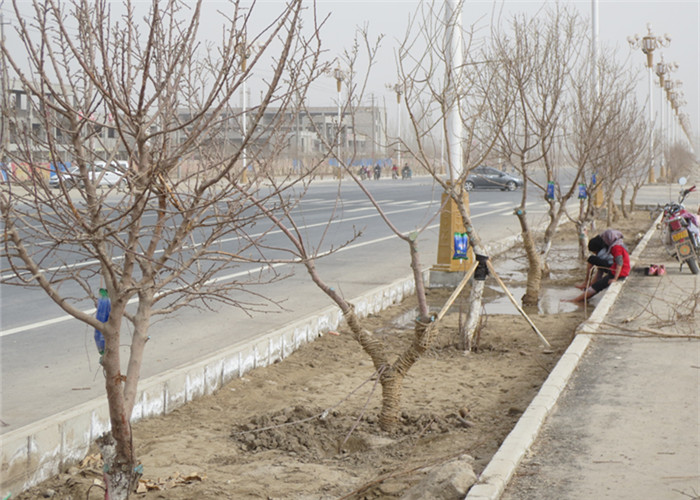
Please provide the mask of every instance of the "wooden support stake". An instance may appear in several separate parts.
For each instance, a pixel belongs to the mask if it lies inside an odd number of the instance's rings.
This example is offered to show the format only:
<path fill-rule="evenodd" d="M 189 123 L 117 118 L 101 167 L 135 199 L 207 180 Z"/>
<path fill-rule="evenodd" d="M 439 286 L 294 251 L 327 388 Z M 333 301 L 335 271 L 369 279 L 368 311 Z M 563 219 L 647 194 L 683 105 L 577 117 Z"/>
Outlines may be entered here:
<path fill-rule="evenodd" d="M 466 270 L 465 275 L 463 279 L 455 289 L 447 301 L 443 306 L 441 310 L 437 316 L 435 320 L 436 323 L 440 321 L 454 302 L 465 286 L 473 274 L 477 266 L 478 262 L 474 260 L 471 266 Z"/>
<path fill-rule="evenodd" d="M 516 308 L 529 324 L 542 341 L 547 347 L 552 347 L 547 340 L 538 329 L 536 326 L 518 303 L 496 272 L 490 260 L 487 260 L 486 263 L 488 267 L 492 274 Z"/>

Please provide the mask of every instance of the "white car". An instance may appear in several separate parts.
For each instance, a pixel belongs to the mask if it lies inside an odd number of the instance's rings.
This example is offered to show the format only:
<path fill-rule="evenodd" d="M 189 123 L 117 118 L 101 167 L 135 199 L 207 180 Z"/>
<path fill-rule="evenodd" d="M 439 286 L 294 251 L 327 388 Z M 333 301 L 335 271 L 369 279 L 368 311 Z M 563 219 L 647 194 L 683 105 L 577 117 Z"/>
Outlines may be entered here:
<path fill-rule="evenodd" d="M 128 162 L 114 160 L 107 166 L 106 162 L 100 161 L 94 163 L 88 167 L 88 177 L 90 181 L 100 187 L 110 187 L 115 186 L 125 180 L 124 177 L 129 167 Z M 61 171 L 51 175 L 49 182 L 50 186 L 56 188 L 60 187 L 60 177 L 65 187 L 70 189 L 80 182 L 79 177 L 79 171 L 78 167 L 73 167 L 67 171 Z"/>

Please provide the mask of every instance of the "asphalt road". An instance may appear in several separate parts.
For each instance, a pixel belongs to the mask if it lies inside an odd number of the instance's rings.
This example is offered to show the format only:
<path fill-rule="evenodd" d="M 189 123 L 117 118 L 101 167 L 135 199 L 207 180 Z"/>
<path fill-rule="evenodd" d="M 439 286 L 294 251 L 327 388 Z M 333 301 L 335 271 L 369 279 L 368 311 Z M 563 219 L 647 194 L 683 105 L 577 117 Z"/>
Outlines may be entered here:
<path fill-rule="evenodd" d="M 93 339 L 93 330 L 68 316 L 38 290 L 3 286 L 0 290 L 0 357 L 2 384 L 0 433 L 7 432 L 105 394 L 103 377 Z M 239 309 L 227 307 L 214 311 L 186 309 L 153 323 L 143 365 L 142 378 L 146 378 L 206 356 L 226 346 L 272 330 L 330 305 L 330 301 L 310 280 L 302 268 L 288 265 L 277 267 L 278 272 L 288 274 L 287 278 L 275 284 L 260 286 L 256 291 L 279 305 L 265 312 L 249 314 Z M 316 182 L 302 204 L 304 226 L 312 240 L 318 240 L 328 221 L 330 211 L 336 206 L 338 214 L 323 240 L 323 249 L 346 240 L 353 226 L 364 230 L 362 237 L 341 251 L 319 261 L 318 268 L 324 280 L 350 298 L 410 274 L 407 246 L 392 234 L 357 187 L 349 185 L 343 190 L 340 204 L 336 205 L 337 185 L 333 182 Z M 440 205 L 440 189 L 427 178 L 415 178 L 410 181 L 384 179 L 366 183 L 394 224 L 405 232 L 428 226 L 419 241 L 423 266 L 430 266 L 436 262 L 438 225 L 439 219 L 434 216 Z M 519 204 L 522 192 L 474 191 L 470 194 L 470 206 L 475 226 L 486 242 L 499 240 L 520 230 L 512 209 Z M 529 196 L 528 213 L 533 227 L 546 219 L 545 203 L 534 195 Z M 128 354 L 128 335 L 127 331 L 122 356 L 125 361 Z M 248 273 L 251 269 L 232 269 L 231 273 Z"/>

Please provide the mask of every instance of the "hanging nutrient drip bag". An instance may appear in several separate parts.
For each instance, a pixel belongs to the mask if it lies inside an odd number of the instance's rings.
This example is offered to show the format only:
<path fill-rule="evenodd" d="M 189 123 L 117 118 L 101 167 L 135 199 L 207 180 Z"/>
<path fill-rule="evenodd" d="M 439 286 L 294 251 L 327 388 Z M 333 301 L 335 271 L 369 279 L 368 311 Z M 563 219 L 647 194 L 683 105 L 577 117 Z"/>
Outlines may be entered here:
<path fill-rule="evenodd" d="M 547 187 L 546 194 L 546 198 L 552 200 L 550 199 L 554 199 L 554 197 L 555 185 L 553 181 L 549 181 Z"/>
<path fill-rule="evenodd" d="M 111 310 L 111 302 L 108 296 L 108 293 L 106 289 L 102 288 L 100 290 L 100 297 L 97 306 L 96 319 L 104 323 L 108 320 Z M 105 340 L 103 335 L 100 330 L 96 329 L 95 328 L 94 337 L 97 348 L 100 355 L 104 354 L 105 348 Z"/>
<path fill-rule="evenodd" d="M 587 198 L 587 193 L 585 184 L 581 183 L 579 183 L 578 190 L 578 199 L 582 200 Z"/>
<path fill-rule="evenodd" d="M 469 239 L 467 233 L 454 232 L 454 254 L 452 258 L 453 260 L 462 259 L 467 259 L 467 252 L 469 243 Z"/>

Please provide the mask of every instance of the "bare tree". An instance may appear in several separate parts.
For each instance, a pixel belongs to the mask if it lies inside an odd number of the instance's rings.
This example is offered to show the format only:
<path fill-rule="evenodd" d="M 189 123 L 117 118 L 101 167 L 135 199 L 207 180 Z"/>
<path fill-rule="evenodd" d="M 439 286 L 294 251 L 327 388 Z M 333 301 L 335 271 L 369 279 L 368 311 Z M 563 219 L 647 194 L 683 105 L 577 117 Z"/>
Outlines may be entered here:
<path fill-rule="evenodd" d="M 358 185 L 377 211 L 380 217 L 397 237 L 407 243 L 410 255 L 410 266 L 415 282 L 419 310 L 416 325 L 414 341 L 394 358 L 396 347 L 390 339 L 381 339 L 363 325 L 363 321 L 356 313 L 354 307 L 341 292 L 326 281 L 316 263 L 329 253 L 345 246 L 362 235 L 362 229 L 358 228 L 344 240 L 326 252 L 321 250 L 328 235 L 324 230 L 318 240 L 314 240 L 302 230 L 289 209 L 279 214 L 267 209 L 265 202 L 252 195 L 251 200 L 286 237 L 290 245 L 284 249 L 290 262 L 301 262 L 313 282 L 334 302 L 339 306 L 354 338 L 372 361 L 382 388 L 382 402 L 378 425 L 385 430 L 392 430 L 398 424 L 403 380 L 411 367 L 432 344 L 438 333 L 434 315 L 430 313 L 423 280 L 423 269 L 418 248 L 418 239 L 424 228 L 420 227 L 408 234 L 401 232 L 391 221 L 383 209 L 351 167 L 357 155 L 356 145 L 340 154 L 337 147 L 339 134 L 343 133 L 339 124 L 334 135 L 329 137 L 325 130 L 315 129 L 317 139 L 325 151 L 325 158 L 334 158 L 348 179 Z M 364 96 L 381 38 L 371 41 L 366 30 L 360 29 L 355 44 L 342 57 L 345 70 L 344 84 L 348 91 L 340 104 L 342 120 L 354 134 L 356 111 Z M 366 69 L 358 67 L 358 57 L 362 53 L 368 60 Z M 338 203 L 341 197 L 342 179 L 338 188 Z M 335 209 L 329 213 L 329 223 L 336 213 Z M 353 135 L 352 145 L 359 143 Z M 308 112 L 302 103 L 303 112 Z"/>
<path fill-rule="evenodd" d="M 646 183 L 644 172 L 640 165 L 648 164 L 648 122 L 645 118 L 642 106 L 636 101 L 632 92 L 619 94 L 619 106 L 618 111 L 614 118 L 613 130 L 622 132 L 617 138 L 608 136 L 610 140 L 607 144 L 612 150 L 609 156 L 610 174 L 608 205 L 608 226 L 612 222 L 610 218 L 613 213 L 613 194 L 616 187 L 620 194 L 619 199 L 619 207 L 622 213 L 623 217 L 627 217 L 627 194 L 631 187 L 629 210 L 634 210 L 636 197 L 640 188 Z M 618 84 L 622 84 L 622 81 L 618 80 Z"/>
<path fill-rule="evenodd" d="M 571 217 L 579 233 L 580 256 L 585 259 L 589 228 L 595 231 L 596 199 L 606 192 L 609 200 L 618 182 L 614 180 L 620 176 L 612 170 L 631 172 L 621 164 L 632 166 L 641 161 L 638 141 L 643 139 L 635 125 L 645 126 L 639 122 L 641 110 L 633 97 L 635 82 L 627 67 L 618 63 L 611 57 L 603 57 L 598 62 L 598 82 L 593 82 L 585 76 L 592 74 L 588 66 L 581 66 L 572 80 L 571 114 L 567 117 L 566 132 L 566 141 L 563 148 L 565 158 L 577 171 L 576 179 L 585 186 L 585 192 L 591 196 L 581 200 L 577 217 Z M 607 206 L 609 213 L 613 207 Z"/>
<path fill-rule="evenodd" d="M 100 332 L 104 339 L 102 363 L 111 422 L 111 433 L 102 439 L 107 499 L 127 498 L 139 476 L 130 424 L 151 320 L 186 306 L 209 308 L 223 304 L 239 307 L 251 312 L 273 306 L 247 286 L 282 278 L 269 266 L 265 267 L 266 229 L 255 235 L 249 229 L 266 213 L 256 209 L 263 202 L 270 211 L 289 201 L 274 189 L 265 191 L 256 178 L 245 179 L 244 150 L 261 175 L 284 140 L 284 112 L 293 96 L 304 95 L 308 82 L 320 75 L 318 38 L 312 25 L 310 38 L 302 35 L 300 20 L 302 2 L 294 0 L 280 7 L 279 14 L 257 33 L 246 32 L 252 9 L 243 10 L 238 0 L 219 5 L 223 28 L 217 44 L 204 46 L 199 40 L 202 2 L 152 0 L 145 17 L 137 12 L 139 7 L 127 1 L 117 16 L 109 10 L 120 8 L 106 1 L 33 1 L 31 18 L 21 10 L 26 2 L 12 2 L 21 51 L 2 43 L 1 50 L 15 87 L 27 96 L 28 117 L 5 98 L 3 109 L 15 147 L 2 152 L 16 167 L 7 186 L 0 192 L 0 211 L 4 223 L 3 254 L 10 266 L 3 270 L 3 285 L 36 286 L 70 315 Z M 251 73 L 262 64 L 267 52 L 275 53 L 261 104 L 250 110 L 247 127 L 243 128 L 242 109 L 230 106 Z M 97 318 L 83 310 L 85 301 L 94 303 L 97 289 L 103 287 L 111 302 L 108 318 Z M 258 262 L 263 270 L 243 280 L 222 279 L 222 270 Z M 122 180 L 115 186 L 101 187 L 109 175 L 95 166 L 101 162 Z M 44 165 L 51 164 L 58 172 L 56 189 L 51 188 Z M 129 342 L 126 360 L 120 345 Z M 70 162 L 73 169 L 68 173 L 59 170 Z"/>
<path fill-rule="evenodd" d="M 438 334 L 439 322 L 447 306 L 438 314 L 431 313 L 427 299 L 419 244 L 421 235 L 437 212 L 407 233 L 401 231 L 394 225 L 385 211 L 351 167 L 357 152 L 352 147 L 342 155 L 337 154 L 337 136 L 329 137 L 320 129 L 315 134 L 329 157 L 334 157 L 349 179 L 360 187 L 376 210 L 379 216 L 396 237 L 406 243 L 418 302 L 418 313 L 412 342 L 407 347 L 398 347 L 392 339 L 385 339 L 366 328 L 354 307 L 337 288 L 330 286 L 317 266 L 318 260 L 324 256 L 322 241 L 313 241 L 300 229 L 292 213 L 277 214 L 267 210 L 268 219 L 286 235 L 291 245 L 285 250 L 291 254 L 290 260 L 302 262 L 314 283 L 339 306 L 354 338 L 371 359 L 382 388 L 382 401 L 379 420 L 381 429 L 391 430 L 398 424 L 403 381 L 410 369 L 433 344 Z M 440 168 L 429 152 L 437 135 L 434 131 L 445 132 L 445 109 L 485 83 L 475 78 L 462 77 L 453 68 L 445 69 L 446 33 L 448 24 L 442 20 L 442 14 L 430 8 L 423 12 L 420 7 L 414 22 L 420 38 L 427 44 L 419 58 L 414 59 L 419 41 L 408 38 L 398 50 L 399 79 L 404 89 L 402 104 L 409 115 L 413 136 L 399 144 L 420 168 L 432 174 L 438 183 L 456 202 L 476 247 L 481 249 L 481 243 L 470 221 L 464 183 L 467 171 L 446 181 L 440 174 Z M 341 105 L 342 120 L 354 131 L 355 110 L 363 100 L 381 39 L 371 40 L 366 30 L 360 29 L 354 46 L 343 55 L 343 66 L 347 69 L 343 87 L 347 89 Z M 487 137 L 494 136 L 475 126 L 487 107 L 483 99 L 459 106 L 462 117 L 471 124 L 469 130 L 475 146 L 465 156 L 470 164 L 480 164 L 492 145 L 481 143 L 480 133 Z M 357 67 L 360 52 L 367 60 L 367 68 Z M 362 231 L 359 227 L 341 246 L 360 236 Z M 262 212 L 266 210 L 265 205 L 252 198 Z M 450 89 L 459 88 L 460 95 L 450 94 Z M 338 125 L 336 134 L 343 133 Z M 479 311 L 480 305 L 473 309 Z"/>
<path fill-rule="evenodd" d="M 500 62 L 474 43 L 475 25 L 463 28 L 444 6 L 420 5 L 411 22 L 411 27 L 396 53 L 398 75 L 406 89 L 403 103 L 411 128 L 411 143 L 405 141 L 403 145 L 420 168 L 430 174 L 443 193 L 443 205 L 452 204 L 460 219 L 474 251 L 484 266 L 488 258 L 487 251 L 471 219 L 468 193 L 465 189 L 465 182 L 472 169 L 484 163 L 491 155 L 498 133 L 509 111 L 509 102 L 493 102 L 492 93 L 502 73 Z M 480 272 L 479 279 L 471 282 L 468 312 L 464 330 L 463 348 L 472 349 L 479 322 L 484 284 L 484 273 Z M 447 137 L 455 132 L 450 128 L 449 111 L 453 106 L 457 107 L 461 127 L 465 134 L 461 137 L 462 157 L 459 164 L 454 164 Z M 456 67 L 448 56 L 452 49 L 449 44 L 450 36 L 460 38 L 465 61 Z M 443 166 L 433 152 L 442 150 L 443 146 L 447 149 L 445 156 L 447 164 Z M 463 4 L 459 1 L 452 12 L 460 12 Z"/>
<path fill-rule="evenodd" d="M 547 188 L 557 180 L 556 144 L 561 137 L 572 70 L 578 65 L 584 26 L 576 11 L 557 6 L 531 18 L 520 15 L 512 16 L 507 32 L 494 29 L 492 59 L 500 61 L 503 67 L 502 82 L 496 87 L 499 92 L 493 98 L 498 101 L 512 104 L 506 125 L 499 130 L 498 152 L 522 173 L 524 182 L 520 207 L 514 212 L 520 223 L 523 243 L 529 263 L 526 291 L 522 299 L 523 305 L 534 306 L 539 302 L 539 292 L 549 246 L 563 211 L 563 206 L 575 192 L 575 184 L 562 196 L 548 196 Z M 531 183 L 538 188 L 549 205 L 550 222 L 546 231 L 545 252 L 539 253 L 528 222 L 526 209 L 528 186 Z M 543 165 L 546 177 L 544 184 L 533 175 L 536 166 Z"/>
<path fill-rule="evenodd" d="M 669 166 L 669 182 L 677 182 L 680 177 L 696 175 L 699 167 L 697 157 L 693 155 L 693 153 L 685 144 L 678 141 L 669 148 L 669 160 L 667 163 Z"/>

